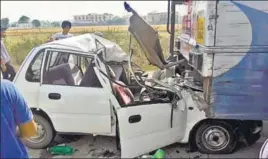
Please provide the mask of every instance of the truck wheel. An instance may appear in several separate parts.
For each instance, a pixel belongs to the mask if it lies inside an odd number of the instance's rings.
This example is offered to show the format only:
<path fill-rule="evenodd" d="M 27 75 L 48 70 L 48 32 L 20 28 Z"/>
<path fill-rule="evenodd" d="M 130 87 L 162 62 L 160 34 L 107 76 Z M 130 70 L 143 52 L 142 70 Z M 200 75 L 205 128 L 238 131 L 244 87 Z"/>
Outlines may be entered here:
<path fill-rule="evenodd" d="M 227 123 L 221 122 L 211 121 L 213 122 L 207 122 L 203 124 L 197 129 L 195 137 L 196 146 L 201 153 L 212 154 L 224 154 L 231 153 L 234 149 L 236 145 L 237 141 L 234 132 L 233 134 L 233 130 L 232 126 L 228 125 Z"/>
<path fill-rule="evenodd" d="M 39 115 L 35 114 L 34 115 L 34 121 L 36 122 L 37 126 L 37 136 L 29 138 L 27 138 L 23 139 L 24 144 L 28 147 L 34 149 L 41 149 L 45 148 L 54 140 L 55 134 L 55 133 L 53 129 L 51 124 L 43 117 Z"/>

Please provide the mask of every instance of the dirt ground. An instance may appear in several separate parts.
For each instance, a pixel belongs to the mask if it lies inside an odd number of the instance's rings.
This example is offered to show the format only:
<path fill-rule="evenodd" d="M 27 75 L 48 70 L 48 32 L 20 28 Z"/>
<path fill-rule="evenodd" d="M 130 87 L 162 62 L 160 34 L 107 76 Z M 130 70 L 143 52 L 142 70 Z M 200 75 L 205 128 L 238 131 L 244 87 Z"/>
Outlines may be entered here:
<path fill-rule="evenodd" d="M 115 138 L 111 137 L 95 136 L 97 137 L 89 136 L 78 137 L 74 136 L 64 136 L 62 137 L 57 137 L 55 144 L 65 143 L 70 146 L 77 150 L 73 155 L 69 156 L 54 156 L 50 155 L 46 149 L 42 150 L 29 150 L 31 158 L 120 158 L 120 152 L 116 148 L 116 143 Z M 265 140 L 268 136 L 268 126 L 266 126 L 263 132 L 263 136 L 254 144 L 248 147 L 241 147 L 236 151 L 232 154 L 224 155 L 215 155 L 201 154 L 198 152 L 188 152 L 188 145 L 176 144 L 171 145 L 162 149 L 166 152 L 166 158 L 258 158 L 259 152 L 262 145 Z"/>

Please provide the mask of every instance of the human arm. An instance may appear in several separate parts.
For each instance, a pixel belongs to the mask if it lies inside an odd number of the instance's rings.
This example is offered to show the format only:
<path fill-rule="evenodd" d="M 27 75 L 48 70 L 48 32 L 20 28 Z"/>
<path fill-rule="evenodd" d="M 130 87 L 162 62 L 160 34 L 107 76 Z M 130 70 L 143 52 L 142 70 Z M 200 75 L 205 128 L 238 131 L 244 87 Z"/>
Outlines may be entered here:
<path fill-rule="evenodd" d="M 1 60 L 0 64 L 1 62 L 1 67 L 3 72 L 6 72 L 6 67 L 4 61 L 3 62 L 2 58 L 1 56 Z"/>
<path fill-rule="evenodd" d="M 50 39 L 46 42 L 51 42 L 55 40 L 56 40 L 56 36 L 58 35 L 54 34 L 49 38 Z"/>
<path fill-rule="evenodd" d="M 3 41 L 1 39 L 1 59 L 3 60 L 4 64 L 9 63 L 11 63 L 11 59 L 7 50 L 5 46 Z"/>
<path fill-rule="evenodd" d="M 55 35 L 52 35 L 47 42 L 51 42 L 55 40 Z"/>
<path fill-rule="evenodd" d="M 16 136 L 19 137 L 25 138 L 26 137 L 32 137 L 37 135 L 37 131 L 36 122 L 35 124 L 34 120 L 32 120 L 27 123 L 28 124 L 20 125 L 20 126 L 16 128 Z"/>
<path fill-rule="evenodd" d="M 53 40 L 55 39 L 51 38 L 46 42 L 50 42 L 55 41 Z"/>
<path fill-rule="evenodd" d="M 37 128 L 35 123 L 33 119 L 33 115 L 25 100 L 18 90 L 13 85 L 15 94 L 14 107 L 14 115 L 17 126 L 18 124 L 18 129 L 17 135 L 24 138 L 25 137 L 32 137 L 37 135 Z"/>

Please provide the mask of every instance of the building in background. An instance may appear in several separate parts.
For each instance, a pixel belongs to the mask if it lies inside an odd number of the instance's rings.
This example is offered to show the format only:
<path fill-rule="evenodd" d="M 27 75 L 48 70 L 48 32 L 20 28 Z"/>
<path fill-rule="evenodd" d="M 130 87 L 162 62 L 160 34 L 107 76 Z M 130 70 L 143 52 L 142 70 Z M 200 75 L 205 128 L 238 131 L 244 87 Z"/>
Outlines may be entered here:
<path fill-rule="evenodd" d="M 149 24 L 153 25 L 166 24 L 167 22 L 168 17 L 168 13 L 166 12 L 150 12 L 152 13 L 148 13 L 146 17 L 144 18 Z M 177 12 L 175 16 L 176 16 L 175 20 L 176 18 L 176 22 L 174 23 L 178 23 L 178 14 Z"/>
<path fill-rule="evenodd" d="M 162 13 L 156 12 L 150 12 L 152 13 L 148 13 L 146 17 L 146 21 L 150 24 L 162 24 L 166 23 L 167 19 L 167 12 L 160 12 Z"/>
<path fill-rule="evenodd" d="M 74 20 L 73 22 L 76 23 L 83 23 L 96 24 L 105 22 L 112 19 L 115 16 L 112 14 L 106 13 L 102 14 L 90 13 L 91 14 L 83 15 L 75 15 L 73 16 Z"/>
<path fill-rule="evenodd" d="M 27 23 L 22 23 L 14 22 L 10 25 L 9 29 L 29 29 L 33 28 L 33 26 L 31 22 Z"/>

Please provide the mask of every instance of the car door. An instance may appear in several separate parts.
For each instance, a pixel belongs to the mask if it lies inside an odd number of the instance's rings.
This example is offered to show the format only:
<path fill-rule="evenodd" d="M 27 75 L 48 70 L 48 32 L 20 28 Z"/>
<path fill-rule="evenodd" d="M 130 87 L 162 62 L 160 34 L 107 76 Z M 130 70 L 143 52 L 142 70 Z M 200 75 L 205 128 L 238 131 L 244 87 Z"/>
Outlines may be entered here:
<path fill-rule="evenodd" d="M 160 103 L 154 102 L 151 104 L 142 104 L 127 106 L 118 106 L 118 102 L 113 94 L 110 97 L 112 104 L 115 108 L 118 122 L 119 126 L 119 133 L 121 149 L 121 158 L 133 158 L 143 154 L 171 144 L 180 141 L 184 137 L 186 128 L 187 121 L 187 117 L 186 102 L 184 99 L 179 100 L 173 107 L 171 103 Z M 110 82 L 107 82 L 108 78 L 101 73 L 99 73 L 100 79 L 104 87 L 107 87 L 107 90 L 111 89 Z M 98 69 L 105 73 L 105 66 L 102 62 L 98 62 Z M 99 61 L 97 57 L 96 61 Z"/>
<path fill-rule="evenodd" d="M 111 109 L 107 92 L 103 89 L 101 85 L 79 85 L 82 83 L 86 83 L 82 80 L 75 80 L 70 77 L 77 78 L 78 74 L 80 73 L 75 71 L 83 71 L 80 69 L 75 69 L 76 65 L 71 63 L 71 61 L 76 61 L 67 59 L 64 63 L 60 62 L 59 61 L 59 65 L 53 63 L 51 66 L 50 61 L 56 61 L 51 56 L 53 57 L 53 53 L 57 53 L 59 55 L 74 55 L 80 57 L 85 57 L 92 61 L 93 56 L 85 55 L 81 53 L 72 51 L 58 50 L 50 49 L 46 51 L 45 59 L 42 68 L 39 98 L 39 105 L 48 115 L 51 119 L 56 131 L 61 132 L 86 133 L 107 134 L 111 133 Z M 89 77 L 95 77 L 94 74 L 83 75 L 82 79 L 86 76 Z M 98 78 L 91 78 L 89 82 L 94 83 Z M 67 73 L 66 69 L 72 72 Z M 69 58 L 72 56 L 64 56 Z M 75 82 L 80 81 L 80 84 Z M 89 71 L 88 72 L 94 73 L 95 72 Z"/>
<path fill-rule="evenodd" d="M 134 106 L 123 108 L 117 110 L 117 114 L 119 126 L 120 141 L 121 147 L 121 158 L 133 158 L 160 148 L 177 142 L 183 138 L 185 133 L 187 118 L 186 104 L 183 99 L 178 102 L 178 107 L 172 109 L 172 105 L 169 103 L 159 103 L 143 105 Z"/>
<path fill-rule="evenodd" d="M 128 106 L 120 106 L 115 96 L 112 94 L 111 83 L 107 77 L 107 68 L 104 63 L 102 63 L 100 59 L 96 57 L 97 74 L 101 82 L 107 91 L 111 93 L 110 98 L 112 104 L 115 109 L 115 114 L 116 114 L 119 126 L 119 134 L 121 149 L 121 158 L 133 158 L 143 154 L 157 149 L 177 142 L 183 139 L 185 135 L 187 122 L 187 114 L 186 101 L 185 99 L 181 99 L 174 103 L 174 106 L 170 103 L 165 103 L 153 102 L 150 104 L 132 104 Z"/>
<path fill-rule="evenodd" d="M 121 149 L 121 158 L 133 158 L 143 154 L 171 144 L 180 141 L 184 137 L 187 123 L 187 117 L 186 102 L 183 98 L 177 102 L 175 106 L 170 103 L 160 103 L 154 102 L 151 104 L 142 104 L 127 106 L 118 106 L 115 96 L 111 95 L 110 97 L 112 104 L 115 108 L 118 122 L 119 126 L 119 133 Z M 102 74 L 98 74 L 103 77 L 98 79 L 102 81 L 104 87 L 111 88 L 110 83 L 106 81 L 109 79 Z M 104 72 L 105 68 L 101 62 L 97 62 L 101 64 L 97 67 Z"/>

